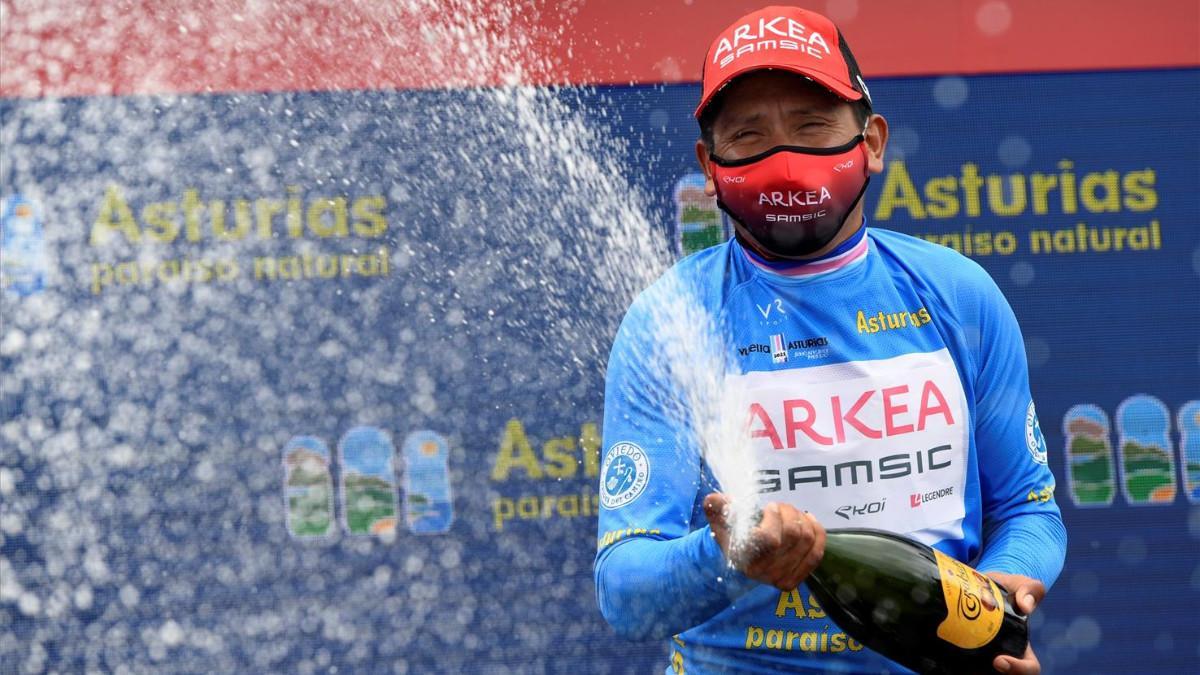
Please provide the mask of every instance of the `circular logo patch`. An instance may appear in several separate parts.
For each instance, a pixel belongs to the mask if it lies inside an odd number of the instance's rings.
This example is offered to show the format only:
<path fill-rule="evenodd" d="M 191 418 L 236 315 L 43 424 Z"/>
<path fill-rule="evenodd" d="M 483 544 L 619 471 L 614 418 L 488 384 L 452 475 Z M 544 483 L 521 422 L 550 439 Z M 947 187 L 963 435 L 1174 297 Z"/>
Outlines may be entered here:
<path fill-rule="evenodd" d="M 650 472 L 648 459 L 644 451 L 638 445 L 628 442 L 618 442 L 609 449 L 602 468 L 601 502 L 604 507 L 610 509 L 620 508 L 636 500 L 646 488 Z"/>
<path fill-rule="evenodd" d="M 1028 406 L 1025 427 L 1025 436 L 1027 448 L 1035 462 L 1042 464 L 1047 464 L 1048 448 L 1045 440 L 1040 428 L 1033 401 L 1031 401 Z"/>

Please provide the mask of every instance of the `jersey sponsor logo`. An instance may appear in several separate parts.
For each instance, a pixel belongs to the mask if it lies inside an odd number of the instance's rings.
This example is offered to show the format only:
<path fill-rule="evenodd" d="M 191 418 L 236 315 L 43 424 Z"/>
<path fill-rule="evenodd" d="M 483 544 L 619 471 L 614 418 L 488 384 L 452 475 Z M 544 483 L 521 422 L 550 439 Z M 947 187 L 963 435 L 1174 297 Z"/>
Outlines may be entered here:
<path fill-rule="evenodd" d="M 923 493 L 914 493 L 910 495 L 910 508 L 919 508 L 924 504 L 939 499 L 954 495 L 954 486 L 949 486 L 944 488 Z"/>
<path fill-rule="evenodd" d="M 795 466 L 782 469 L 766 469 L 758 471 L 760 492 L 764 494 L 783 490 L 794 491 L 804 485 L 815 485 L 823 488 L 849 486 L 873 483 L 877 481 L 896 479 L 950 468 L 953 464 L 953 447 L 947 444 L 912 453 L 898 453 L 881 457 L 874 461 L 859 459 L 833 464 L 814 464 Z"/>
<path fill-rule="evenodd" d="M 840 517 L 847 520 L 853 520 L 856 516 L 860 518 L 867 515 L 879 513 L 885 510 L 887 498 L 885 497 L 881 499 L 858 504 L 849 504 L 839 507 L 835 510 L 835 514 Z"/>
<path fill-rule="evenodd" d="M 853 520 L 854 524 L 920 536 L 923 531 L 952 531 L 965 515 L 964 491 L 970 439 L 969 406 L 950 351 L 942 349 L 933 352 L 913 353 L 882 359 L 853 361 L 798 368 L 751 371 L 730 378 L 727 386 L 739 388 L 748 447 L 753 455 L 757 491 L 812 512 L 823 522 Z M 952 488 L 920 509 L 895 507 L 909 502 L 913 494 L 935 493 Z"/>
<path fill-rule="evenodd" d="M 789 223 L 801 223 L 819 219 L 825 217 L 829 211 L 823 209 L 819 211 L 801 214 L 784 214 L 767 213 L 765 218 L 768 222 Z"/>
<path fill-rule="evenodd" d="M 1048 452 L 1047 444 L 1041 431 L 1039 422 L 1036 414 L 1034 402 L 1030 401 L 1027 410 L 1025 426 L 1025 438 L 1028 450 L 1034 461 L 1043 465 L 1047 464 Z"/>
<path fill-rule="evenodd" d="M 786 363 L 788 356 L 786 342 L 782 333 L 771 335 L 772 359 L 774 363 Z"/>
<path fill-rule="evenodd" d="M 832 198 L 829 189 L 823 186 L 819 191 L 777 191 L 760 193 L 758 202 L 760 206 L 796 207 L 801 206 L 819 206 Z"/>
<path fill-rule="evenodd" d="M 765 306 L 761 305 L 755 305 L 764 320 L 770 319 L 773 310 L 776 315 L 785 315 L 786 313 L 781 298 L 777 298 L 772 302 L 768 302 Z"/>
<path fill-rule="evenodd" d="M 908 328 L 918 329 L 932 322 L 931 315 L 924 306 L 914 311 L 908 311 L 890 312 L 880 311 L 869 314 L 864 310 L 858 310 L 856 317 L 856 327 L 859 334 L 865 333 L 870 334 Z"/>
<path fill-rule="evenodd" d="M 602 469 L 601 502 L 604 507 L 610 509 L 618 509 L 636 500 L 644 491 L 648 483 L 650 467 L 646 453 L 637 444 L 622 441 L 615 444 L 608 451 Z"/>
<path fill-rule="evenodd" d="M 770 354 L 776 363 L 787 362 L 789 354 L 796 357 L 817 358 L 827 356 L 829 352 L 827 348 L 830 343 L 826 336 L 812 337 L 794 340 L 788 340 L 785 334 L 780 333 L 771 336 L 771 343 L 750 343 L 736 347 L 739 357 L 748 357 L 755 354 Z M 782 351 L 783 357 L 779 356 Z"/>
<path fill-rule="evenodd" d="M 1052 483 L 1042 487 L 1040 490 L 1030 489 L 1027 495 L 1027 502 L 1036 502 L 1040 504 L 1045 504 L 1053 499 L 1056 485 Z"/>
<path fill-rule="evenodd" d="M 731 33 L 722 36 L 713 54 L 712 63 L 722 69 L 746 54 L 751 54 L 763 50 L 785 50 L 799 52 L 819 60 L 832 53 L 827 42 L 820 32 L 809 30 L 804 24 L 785 16 L 777 16 L 773 18 L 762 17 L 756 22 L 748 22 L 735 27 Z"/>
<path fill-rule="evenodd" d="M 925 431 L 934 426 L 953 427 L 957 423 L 946 396 L 934 379 L 926 379 L 922 382 L 850 392 L 839 392 L 826 397 L 809 396 L 784 399 L 770 409 L 758 402 L 751 402 L 748 412 L 748 427 L 751 438 L 766 438 L 775 450 L 794 450 L 802 444 L 815 444 L 819 446 L 834 446 L 861 439 L 883 439 Z"/>

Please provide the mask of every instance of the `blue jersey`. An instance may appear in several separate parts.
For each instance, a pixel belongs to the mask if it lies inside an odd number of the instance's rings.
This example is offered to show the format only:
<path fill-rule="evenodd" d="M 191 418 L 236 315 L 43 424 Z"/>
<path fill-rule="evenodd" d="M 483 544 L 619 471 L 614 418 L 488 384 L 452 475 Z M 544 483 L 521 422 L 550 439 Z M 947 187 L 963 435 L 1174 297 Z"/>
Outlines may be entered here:
<path fill-rule="evenodd" d="M 620 327 L 608 362 L 596 580 L 600 610 L 619 634 L 635 639 L 663 638 L 671 650 L 671 672 L 908 672 L 860 645 L 832 622 L 804 586 L 785 593 L 731 571 L 712 535 L 701 507 L 704 496 L 720 489 L 686 425 L 668 402 L 681 397 L 667 370 L 647 361 L 664 352 L 659 324 L 681 290 L 694 297 L 715 321 L 725 359 L 734 366 L 727 382 L 745 392 L 739 402 L 761 500 L 787 502 L 815 514 L 825 527 L 871 527 L 907 534 L 982 570 L 1022 574 L 1052 585 L 1063 564 L 1066 540 L 1029 385 L 1023 342 L 1013 312 L 990 277 L 977 264 L 949 249 L 897 233 L 872 229 L 838 260 L 807 266 L 811 272 L 792 277 L 765 267 L 733 240 L 686 258 L 635 300 Z"/>

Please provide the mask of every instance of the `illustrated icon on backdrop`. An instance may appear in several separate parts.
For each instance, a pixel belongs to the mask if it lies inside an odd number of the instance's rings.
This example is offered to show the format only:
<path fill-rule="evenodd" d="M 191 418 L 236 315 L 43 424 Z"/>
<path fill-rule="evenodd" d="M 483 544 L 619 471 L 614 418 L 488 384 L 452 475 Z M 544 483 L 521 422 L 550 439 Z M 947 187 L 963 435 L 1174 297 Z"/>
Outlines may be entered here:
<path fill-rule="evenodd" d="M 675 242 L 680 255 L 685 256 L 724 242 L 729 235 L 723 216 L 714 197 L 705 194 L 705 177 L 703 173 L 696 172 L 685 175 L 676 182 L 674 193 L 676 209 L 676 231 Z"/>
<path fill-rule="evenodd" d="M 1193 503 L 1200 503 L 1200 400 L 1193 400 L 1183 403 L 1178 412 L 1177 421 L 1180 438 L 1180 455 L 1186 498 Z"/>
<path fill-rule="evenodd" d="M 1122 402 L 1116 412 L 1118 444 L 1122 474 L 1122 491 L 1130 504 L 1156 504 L 1171 503 L 1176 495 L 1174 456 L 1170 438 L 1170 414 L 1165 404 L 1157 398 L 1138 393 Z"/>
<path fill-rule="evenodd" d="M 352 535 L 379 535 L 394 534 L 397 523 L 396 484 L 392 460 L 395 449 L 387 433 L 375 427 L 360 426 L 351 429 L 344 434 L 338 445 L 341 474 L 341 490 L 343 522 L 347 532 Z"/>
<path fill-rule="evenodd" d="M 1076 506 L 1105 506 L 1112 503 L 1116 492 L 1115 473 L 1110 436 L 1110 422 L 1107 414 L 1097 406 L 1090 404 L 1079 404 L 1070 408 L 1064 416 L 1063 429 L 1066 445 L 1067 478 L 1071 499 Z"/>
<path fill-rule="evenodd" d="M 328 447 L 319 439 L 308 436 L 295 436 L 286 443 L 282 452 L 282 462 L 285 470 L 284 489 L 287 529 L 293 537 L 313 537 L 329 535 L 333 522 L 333 485 L 330 469 L 330 453 Z"/>
<path fill-rule="evenodd" d="M 410 433 L 403 444 L 402 450 L 405 463 L 404 472 L 404 509 L 406 522 L 410 530 L 417 534 L 434 534 L 447 532 L 453 522 L 454 514 L 448 468 L 448 445 L 445 438 L 433 431 L 423 430 Z"/>
<path fill-rule="evenodd" d="M 14 195 L 0 202 L 0 287 L 5 292 L 22 298 L 42 291 L 46 286 L 47 264 L 43 225 L 39 206 L 31 200 L 20 195 Z"/>

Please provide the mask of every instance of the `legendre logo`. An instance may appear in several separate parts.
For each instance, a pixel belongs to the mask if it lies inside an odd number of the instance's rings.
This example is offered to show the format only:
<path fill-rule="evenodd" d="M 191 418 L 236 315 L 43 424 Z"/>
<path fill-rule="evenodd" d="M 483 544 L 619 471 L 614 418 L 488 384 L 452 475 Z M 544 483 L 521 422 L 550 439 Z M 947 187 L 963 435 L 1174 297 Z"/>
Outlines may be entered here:
<path fill-rule="evenodd" d="M 913 493 L 910 497 L 910 504 L 911 508 L 919 508 L 922 504 L 949 496 L 952 496 L 954 491 L 953 486 L 923 493 Z"/>

